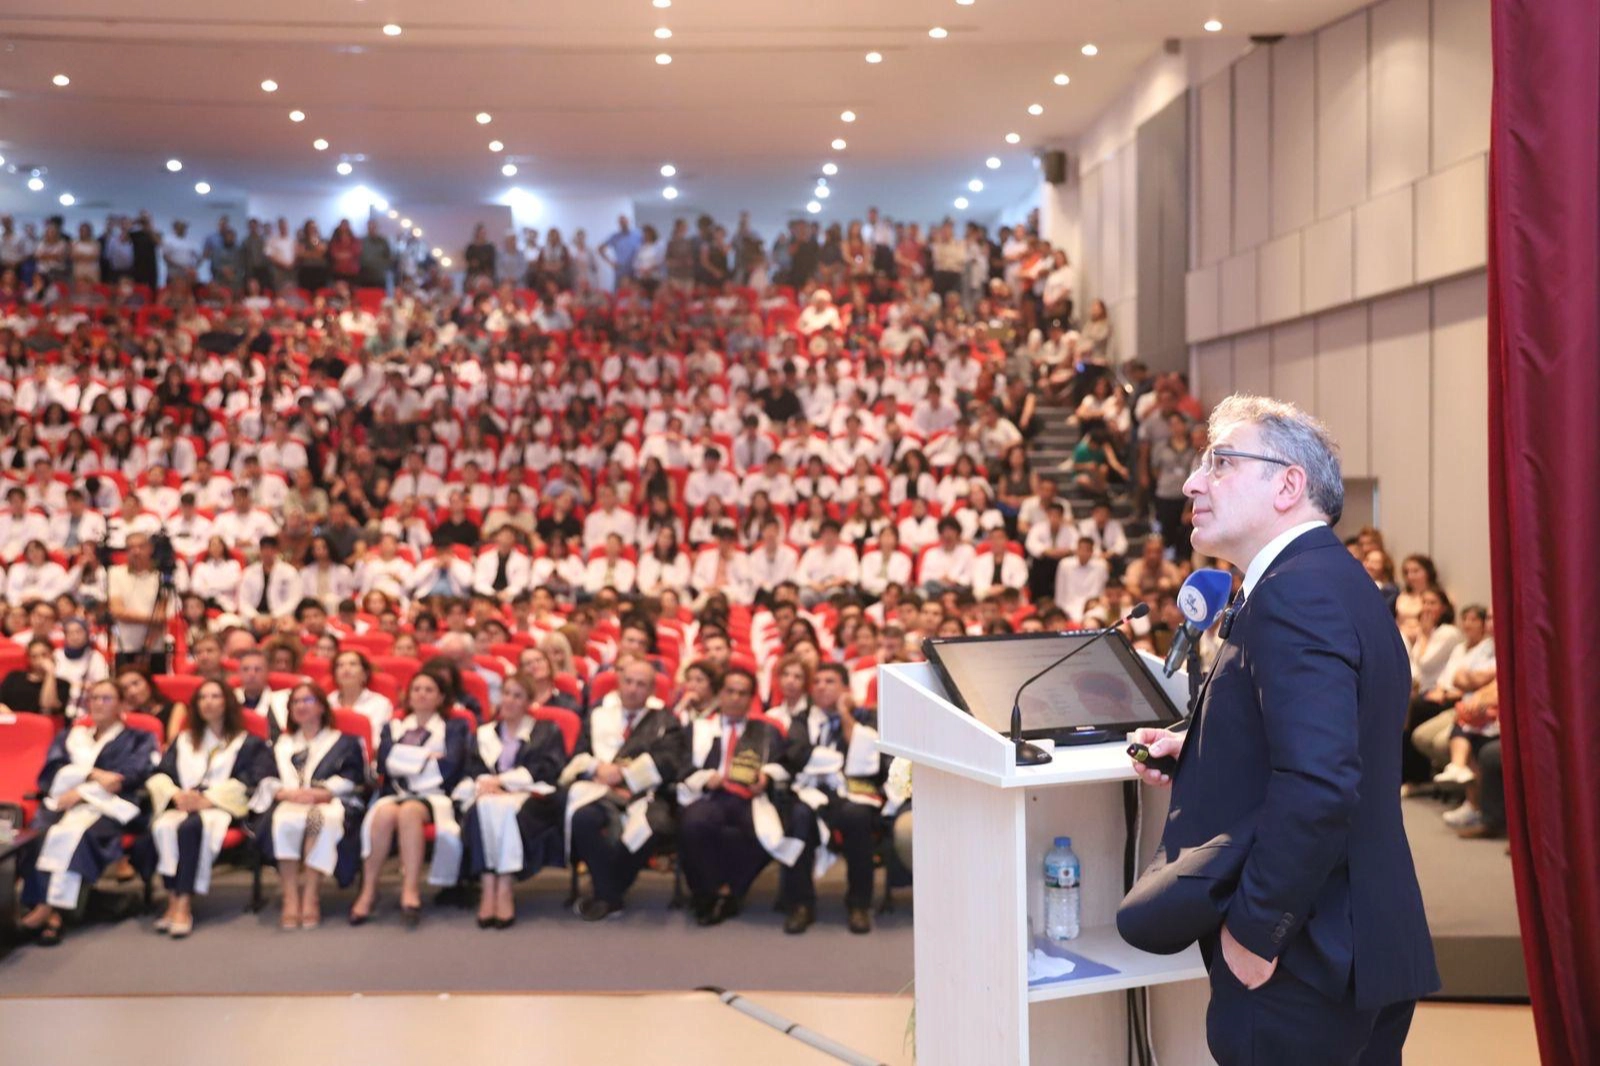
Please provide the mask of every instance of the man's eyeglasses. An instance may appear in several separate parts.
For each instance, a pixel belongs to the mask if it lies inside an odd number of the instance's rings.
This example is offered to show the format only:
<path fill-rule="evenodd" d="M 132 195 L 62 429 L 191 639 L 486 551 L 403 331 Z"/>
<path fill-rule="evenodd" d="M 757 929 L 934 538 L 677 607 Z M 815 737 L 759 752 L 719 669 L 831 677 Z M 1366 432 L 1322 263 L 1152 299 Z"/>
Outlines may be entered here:
<path fill-rule="evenodd" d="M 1195 471 L 1208 477 L 1221 477 L 1227 475 L 1241 460 L 1256 460 L 1286 467 L 1297 465 L 1285 459 L 1267 455 L 1231 449 L 1215 448 L 1208 448 L 1203 454 Z"/>

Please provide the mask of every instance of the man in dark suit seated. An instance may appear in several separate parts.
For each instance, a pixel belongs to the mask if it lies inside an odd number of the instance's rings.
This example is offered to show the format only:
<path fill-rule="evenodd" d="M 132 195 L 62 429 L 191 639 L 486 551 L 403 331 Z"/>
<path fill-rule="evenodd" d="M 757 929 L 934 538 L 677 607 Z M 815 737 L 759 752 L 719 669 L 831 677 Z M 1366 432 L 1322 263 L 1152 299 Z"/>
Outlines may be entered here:
<path fill-rule="evenodd" d="M 1344 495 L 1336 447 L 1323 425 L 1288 403 L 1236 395 L 1220 404 L 1211 417 L 1210 447 L 1183 489 L 1194 505 L 1194 548 L 1244 569 L 1244 584 L 1223 623 L 1224 642 L 1186 732 L 1141 731 L 1133 738 L 1179 758 L 1162 846 L 1170 859 L 1225 832 L 1249 842 L 1240 877 L 1218 931 L 1200 940 L 1212 982 L 1206 1032 L 1211 1053 L 1222 1066 L 1245 1063 L 1398 1065 L 1417 999 L 1440 987 L 1400 806 L 1400 733 L 1408 708 L 1410 676 L 1406 652 L 1377 587 L 1329 528 L 1340 516 Z M 1147 783 L 1166 784 L 1167 776 L 1140 768 Z"/>

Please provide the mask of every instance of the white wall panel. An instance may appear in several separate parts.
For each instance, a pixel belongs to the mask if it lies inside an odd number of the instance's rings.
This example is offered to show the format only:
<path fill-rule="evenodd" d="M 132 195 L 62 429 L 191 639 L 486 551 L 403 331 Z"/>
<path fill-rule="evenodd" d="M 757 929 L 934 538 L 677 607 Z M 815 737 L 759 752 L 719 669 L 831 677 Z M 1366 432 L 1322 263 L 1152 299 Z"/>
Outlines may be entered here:
<path fill-rule="evenodd" d="M 1255 251 L 1247 251 L 1223 261 L 1220 274 L 1219 327 L 1223 333 L 1234 333 L 1253 328 L 1258 324 L 1257 305 L 1257 265 Z"/>
<path fill-rule="evenodd" d="M 1205 266 L 1217 263 L 1231 253 L 1232 140 L 1231 135 L 1231 77 L 1227 70 L 1201 85 L 1198 95 L 1197 146 L 1197 194 L 1195 199 L 1198 233 L 1196 266 Z"/>
<path fill-rule="evenodd" d="M 1386 0 L 1370 9 L 1371 54 L 1369 82 L 1371 97 L 1370 193 L 1377 195 L 1418 180 L 1429 172 L 1430 44 L 1430 0 Z"/>
<path fill-rule="evenodd" d="M 1302 259 L 1304 303 L 1306 311 L 1316 311 L 1350 301 L 1352 297 L 1353 253 L 1353 228 L 1352 213 L 1347 211 L 1312 225 L 1305 230 L 1304 254 Z"/>
<path fill-rule="evenodd" d="M 1317 415 L 1323 420 L 1340 444 L 1343 474 L 1346 478 L 1369 477 L 1368 423 L 1368 311 L 1364 304 L 1320 315 L 1315 321 Z"/>
<path fill-rule="evenodd" d="M 1361 298 L 1396 290 L 1411 284 L 1415 277 L 1414 260 L 1413 186 L 1407 185 L 1358 206 L 1355 213 L 1355 297 Z"/>
<path fill-rule="evenodd" d="M 1121 244 L 1121 258 L 1123 273 L 1123 283 L 1119 298 L 1130 299 L 1136 294 L 1138 273 L 1137 258 L 1137 218 L 1138 208 L 1137 155 L 1136 144 L 1131 142 L 1118 153 L 1117 162 L 1122 192 L 1121 226 L 1118 233 L 1118 238 Z"/>
<path fill-rule="evenodd" d="M 1296 231 L 1263 245 L 1259 250 L 1258 271 L 1258 308 L 1262 323 L 1275 322 L 1298 316 L 1303 308 L 1302 275 L 1302 234 Z"/>
<path fill-rule="evenodd" d="M 1445 588 L 1458 599 L 1486 597 L 1490 584 L 1486 413 L 1488 398 L 1488 374 L 1485 276 L 1476 275 L 1435 285 L 1433 292 L 1432 436 L 1432 553 Z"/>
<path fill-rule="evenodd" d="M 1367 14 L 1363 11 L 1316 33 L 1316 125 L 1317 217 L 1326 218 L 1367 198 L 1368 112 L 1367 73 Z"/>
<path fill-rule="evenodd" d="M 1240 60 L 1233 69 L 1233 249 L 1237 252 L 1254 248 L 1269 238 L 1271 230 L 1270 203 L 1271 49 L 1258 48 Z"/>
<path fill-rule="evenodd" d="M 1314 322 L 1309 318 L 1271 329 L 1272 375 L 1272 394 L 1281 399 L 1296 403 L 1306 410 L 1315 411 L 1317 407 Z"/>
<path fill-rule="evenodd" d="M 1197 346 L 1195 350 L 1195 371 L 1197 378 L 1197 395 L 1203 407 L 1209 410 L 1234 391 L 1232 376 L 1232 343 L 1226 339 Z"/>
<path fill-rule="evenodd" d="M 1123 262 L 1121 234 L 1123 223 L 1124 202 L 1130 192 L 1122 186 L 1120 169 L 1115 158 L 1102 167 L 1100 225 L 1100 235 L 1097 243 L 1101 260 L 1101 272 L 1104 295 L 1111 300 L 1122 295 L 1127 287 L 1125 277 L 1129 265 Z"/>
<path fill-rule="evenodd" d="M 1424 180 L 1417 186 L 1416 199 L 1417 233 L 1416 272 L 1418 281 L 1428 281 L 1484 266 L 1487 252 L 1487 210 L 1486 156 L 1476 156 Z"/>
<path fill-rule="evenodd" d="M 1213 266 L 1188 273 L 1186 277 L 1186 338 L 1191 341 L 1205 340 L 1217 336 L 1219 332 L 1220 267 Z"/>
<path fill-rule="evenodd" d="M 1418 289 L 1371 302 L 1369 324 L 1370 470 L 1378 485 L 1378 526 L 1383 530 L 1387 547 L 1397 561 L 1406 554 L 1427 551 L 1431 541 L 1431 511 L 1428 502 L 1431 477 L 1432 439 L 1430 429 L 1431 346 L 1431 297 L 1428 289 Z"/>
<path fill-rule="evenodd" d="M 1081 234 L 1083 261 L 1079 266 L 1080 287 L 1085 304 L 1094 298 L 1107 298 L 1102 270 L 1103 257 L 1100 250 L 1101 220 L 1101 189 L 1105 168 L 1101 166 L 1082 172 L 1080 183 Z"/>
<path fill-rule="evenodd" d="M 1233 387 L 1236 392 L 1258 395 L 1272 395 L 1272 378 L 1271 333 L 1265 329 L 1254 332 L 1242 335 L 1233 341 Z"/>
<path fill-rule="evenodd" d="M 1276 236 L 1298 230 L 1315 217 L 1316 138 L 1315 43 L 1311 36 L 1289 37 L 1273 46 L 1271 114 L 1271 189 L 1272 233 Z"/>
<path fill-rule="evenodd" d="M 1432 95 L 1433 107 L 1431 168 L 1436 172 L 1472 155 L 1488 151 L 1492 73 L 1489 0 L 1433 0 Z"/>

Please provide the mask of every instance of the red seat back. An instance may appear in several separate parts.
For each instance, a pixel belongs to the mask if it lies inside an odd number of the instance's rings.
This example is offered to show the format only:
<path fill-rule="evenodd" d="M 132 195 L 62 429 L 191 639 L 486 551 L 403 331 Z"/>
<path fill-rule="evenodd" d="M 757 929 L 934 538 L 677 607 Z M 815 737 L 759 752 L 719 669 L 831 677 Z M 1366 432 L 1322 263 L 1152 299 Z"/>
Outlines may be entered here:
<path fill-rule="evenodd" d="M 465 693 L 475 698 L 482 709 L 485 721 L 493 716 L 494 710 L 490 703 L 488 683 L 474 671 L 464 669 L 461 673 L 462 687 Z"/>
<path fill-rule="evenodd" d="M 253 735 L 263 740 L 270 740 L 270 734 L 269 723 L 264 715 L 248 710 L 242 710 L 244 724 L 247 731 Z"/>
<path fill-rule="evenodd" d="M 25 815 L 30 821 L 33 813 L 31 801 L 24 801 L 24 796 L 38 789 L 38 781 L 56 730 L 55 723 L 50 716 L 28 713 L 18 713 L 0 716 L 0 801 L 23 806 Z"/>
<path fill-rule="evenodd" d="M 561 730 L 566 754 L 570 759 L 574 752 L 581 727 L 580 719 L 576 713 L 563 708 L 547 706 L 538 706 L 531 709 L 532 716 L 538 720 L 551 721 Z"/>
<path fill-rule="evenodd" d="M 154 686 L 166 699 L 188 705 L 192 704 L 194 696 L 205 680 L 195 675 L 156 674 L 151 679 Z"/>
<path fill-rule="evenodd" d="M 364 761 L 370 765 L 373 753 L 371 749 L 373 732 L 370 720 L 358 711 L 335 708 L 333 712 L 334 726 L 340 733 L 358 738 L 361 744 Z"/>

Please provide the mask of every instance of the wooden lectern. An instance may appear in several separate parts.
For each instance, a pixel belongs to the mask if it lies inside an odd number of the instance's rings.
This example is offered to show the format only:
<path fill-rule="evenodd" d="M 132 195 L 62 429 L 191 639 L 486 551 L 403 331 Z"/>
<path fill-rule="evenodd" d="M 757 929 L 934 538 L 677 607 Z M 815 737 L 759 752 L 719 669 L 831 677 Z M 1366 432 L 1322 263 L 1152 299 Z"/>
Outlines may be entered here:
<path fill-rule="evenodd" d="M 878 673 L 881 749 L 914 763 L 915 959 L 916 1055 L 919 1066 L 1014 1066 L 1035 1063 L 1115 1064 L 1125 1062 L 1128 1024 L 1124 989 L 1164 985 L 1150 993 L 1150 1034 L 1162 1066 L 1200 1066 L 1211 1063 L 1205 1040 L 1206 975 L 1197 947 L 1171 957 L 1148 954 L 1123 943 L 1113 924 L 1123 892 L 1125 825 L 1122 783 L 1136 779 L 1123 743 L 1061 748 L 1045 766 L 1016 767 L 1011 741 L 949 702 L 934 669 L 923 662 L 885 666 Z M 1029 985 L 1027 954 L 1043 927 L 1042 862 L 1056 836 L 1070 836 L 1082 864 L 1081 935 L 1063 948 L 1117 972 Z M 1143 787 L 1141 870 L 1153 853 L 1166 812 L 1167 791 Z M 1181 679 L 1161 682 L 1181 696 Z"/>

